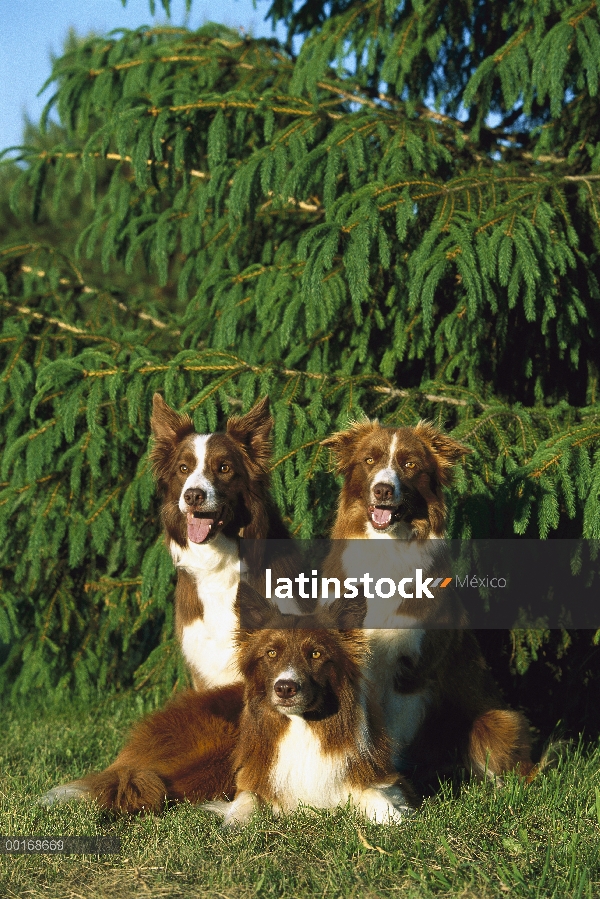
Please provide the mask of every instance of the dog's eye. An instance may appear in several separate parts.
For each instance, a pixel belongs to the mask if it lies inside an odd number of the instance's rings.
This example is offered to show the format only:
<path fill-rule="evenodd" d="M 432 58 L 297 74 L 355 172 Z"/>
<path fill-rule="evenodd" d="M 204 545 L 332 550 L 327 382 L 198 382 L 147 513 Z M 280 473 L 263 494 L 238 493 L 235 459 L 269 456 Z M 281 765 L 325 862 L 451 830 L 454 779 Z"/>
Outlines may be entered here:
<path fill-rule="evenodd" d="M 272 649 L 267 651 L 267 656 L 270 658 L 276 658 L 277 654 L 278 653 L 274 650 Z"/>
<path fill-rule="evenodd" d="M 187 473 L 188 471 L 188 466 L 184 464 L 181 464 L 180 467 L 180 471 L 183 473 Z"/>
<path fill-rule="evenodd" d="M 317 659 L 321 657 L 321 652 L 317 650 L 313 650 L 312 654 L 312 658 L 315 659 Z"/>
<path fill-rule="evenodd" d="M 365 460 L 366 464 L 370 465 L 374 464 L 374 458 L 372 457 L 367 457 Z"/>
<path fill-rule="evenodd" d="M 230 466 L 226 463 L 222 463 L 219 467 L 219 471 L 222 473 L 226 473 L 230 471 Z"/>
<path fill-rule="evenodd" d="M 412 469 L 415 468 L 415 463 L 410 461 L 404 463 L 404 467 L 408 469 Z"/>

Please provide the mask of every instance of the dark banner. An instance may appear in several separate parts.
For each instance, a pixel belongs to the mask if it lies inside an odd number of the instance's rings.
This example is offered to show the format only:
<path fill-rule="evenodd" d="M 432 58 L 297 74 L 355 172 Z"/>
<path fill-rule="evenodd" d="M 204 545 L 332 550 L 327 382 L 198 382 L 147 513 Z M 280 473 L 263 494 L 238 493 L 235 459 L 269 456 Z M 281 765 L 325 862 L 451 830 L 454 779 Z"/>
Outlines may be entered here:
<path fill-rule="evenodd" d="M 383 539 L 340 541 L 314 540 L 242 541 L 242 580 L 250 586 L 241 599 L 251 605 L 254 591 L 288 615 L 328 608 L 336 615 L 346 609 L 345 623 L 367 628 L 428 628 L 469 627 L 479 629 L 548 628 L 600 629 L 600 541 L 572 540 L 440 540 L 410 541 Z M 254 624 L 263 620 L 255 611 Z"/>

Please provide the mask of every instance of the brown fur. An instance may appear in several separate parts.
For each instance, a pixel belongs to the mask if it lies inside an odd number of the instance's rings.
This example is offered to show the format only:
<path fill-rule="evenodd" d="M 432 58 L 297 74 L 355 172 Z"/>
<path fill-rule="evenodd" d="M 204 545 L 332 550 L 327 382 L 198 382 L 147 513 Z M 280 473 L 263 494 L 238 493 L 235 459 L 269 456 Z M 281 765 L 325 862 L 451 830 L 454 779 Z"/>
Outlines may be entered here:
<path fill-rule="evenodd" d="M 244 416 L 233 416 L 228 420 L 225 433 L 212 435 L 210 445 L 212 479 L 225 507 L 223 532 L 228 536 L 241 536 L 252 539 L 285 538 L 289 536 L 270 495 L 270 479 L 268 469 L 271 452 L 270 433 L 274 422 L 268 411 L 269 400 L 266 396 Z M 195 433 L 190 416 L 172 410 L 157 392 L 153 399 L 153 412 L 151 420 L 154 443 L 151 454 L 155 476 L 164 500 L 162 514 L 167 539 L 173 539 L 182 547 L 187 546 L 186 519 L 177 506 L 187 475 L 179 470 L 183 462 L 191 469 L 194 465 L 191 439 Z M 230 466 L 229 471 L 222 473 L 218 464 L 226 460 Z"/>
<path fill-rule="evenodd" d="M 242 685 L 237 684 L 199 694 L 191 690 L 181 694 L 163 709 L 148 716 L 136 725 L 127 744 L 112 764 L 102 772 L 89 775 L 76 783 L 103 809 L 133 814 L 161 810 L 166 800 L 187 800 L 197 802 L 234 795 L 234 767 L 232 759 L 239 735 L 239 719 L 242 707 Z"/>
<path fill-rule="evenodd" d="M 245 629 L 239 633 L 239 663 L 245 682 L 199 694 L 190 690 L 176 697 L 167 707 L 146 717 L 135 727 L 128 742 L 113 764 L 100 773 L 92 774 L 73 784 L 107 811 L 133 814 L 161 811 L 166 801 L 187 799 L 195 803 L 222 797 L 231 798 L 237 790 L 249 790 L 265 803 L 277 803 L 279 798 L 269 781 L 269 770 L 280 738 L 290 720 L 273 706 L 272 667 L 265 652 L 276 647 L 279 670 L 293 664 L 305 672 L 307 685 L 303 715 L 318 735 L 324 752 L 348 756 L 348 781 L 359 789 L 374 784 L 400 787 L 409 801 L 414 799 L 411 787 L 392 770 L 389 743 L 376 703 L 367 702 L 367 729 L 370 737 L 369 752 L 359 749 L 356 741 L 362 710 L 360 691 L 367 642 L 361 631 L 333 629 L 360 622 L 362 607 L 344 608 L 339 604 L 310 616 L 282 615 L 256 593 L 245 602 Z M 316 648 L 322 653 L 319 661 L 311 658 Z M 262 622 L 262 629 L 248 631 Z"/>
<path fill-rule="evenodd" d="M 338 602 L 311 615 L 298 616 L 282 615 L 257 595 L 254 613 L 262 625 L 258 631 L 242 631 L 239 638 L 239 665 L 244 677 L 244 705 L 240 726 L 240 739 L 234 754 L 237 791 L 250 791 L 259 801 L 276 806 L 285 800 L 277 791 L 270 775 L 280 742 L 290 724 L 290 718 L 280 710 L 274 688 L 279 673 L 290 668 L 298 672 L 303 688 L 292 701 L 297 703 L 298 712 L 317 737 L 324 755 L 341 756 L 347 761 L 347 780 L 353 787 L 364 789 L 373 784 L 401 785 L 404 795 L 413 799 L 411 788 L 392 770 L 389 742 L 376 704 L 367 698 L 366 709 L 369 750 L 359 748 L 357 741 L 363 710 L 361 699 L 362 672 L 369 643 L 360 630 L 341 630 L 337 628 L 359 623 L 364 613 L 361 603 L 345 608 Z M 246 613 L 252 617 L 252 605 L 248 601 Z M 314 804 L 319 805 L 319 797 L 314 796 Z M 269 652 L 277 654 L 274 660 L 269 657 Z"/>
<path fill-rule="evenodd" d="M 190 416 L 172 410 L 157 392 L 154 396 L 151 424 L 154 440 L 151 456 L 159 490 L 163 496 L 162 517 L 167 545 L 173 553 L 173 546 L 188 550 L 188 512 L 213 517 L 213 525 L 207 544 L 220 533 L 231 539 L 244 538 L 240 551 L 246 566 L 246 581 L 254 588 L 264 591 L 264 567 L 271 567 L 276 576 L 286 576 L 289 564 L 296 570 L 296 549 L 270 495 L 269 466 L 273 420 L 269 413 L 269 397 L 262 398 L 246 415 L 229 417 L 225 432 L 210 435 L 206 444 L 203 476 L 209 480 L 217 501 L 210 504 L 204 492 L 195 501 L 185 499 L 186 512 L 181 512 L 180 501 L 185 483 L 198 464 L 194 446 L 195 431 Z M 204 616 L 205 612 L 198 578 L 202 578 L 203 570 L 182 566 L 178 566 L 175 596 L 175 629 L 180 642 L 185 628 Z M 188 656 L 187 660 L 195 689 L 200 690 L 213 685 Z M 266 541 L 276 538 L 270 556 Z M 218 602 L 219 597 L 214 589 L 210 595 Z"/>
<path fill-rule="evenodd" d="M 452 465 L 471 450 L 437 431 L 431 424 L 422 421 L 414 428 L 400 428 L 395 431 L 398 438 L 398 462 L 403 471 L 402 483 L 405 499 L 396 517 L 410 526 L 415 537 L 423 539 L 432 534 L 442 536 L 444 529 L 446 512 L 442 489 L 450 484 Z M 369 490 L 373 473 L 383 466 L 389 452 L 389 429 L 381 427 L 377 421 L 362 421 L 353 424 L 348 430 L 336 433 L 321 443 L 333 450 L 338 473 L 344 475 L 344 488 L 340 494 L 338 512 L 331 536 L 335 539 L 346 539 L 364 535 L 365 510 L 370 504 Z M 413 468 L 405 468 L 406 463 L 413 464 Z"/>
<path fill-rule="evenodd" d="M 458 760 L 477 776 L 498 775 L 515 768 L 525 775 L 532 769 L 528 723 L 522 714 L 507 708 L 485 664 L 475 636 L 464 628 L 466 621 L 460 602 L 448 587 L 442 598 L 402 601 L 401 612 L 417 619 L 426 630 L 418 657 L 403 655 L 397 657 L 392 680 L 394 690 L 403 695 L 427 693 L 430 699 L 425 717 L 412 742 L 402 754 L 406 770 L 424 777 L 448 767 L 451 762 Z M 347 430 L 333 435 L 323 443 L 334 452 L 338 472 L 345 476 L 331 537 L 338 539 L 324 565 L 326 575 L 342 576 L 344 540 L 366 537 L 370 511 L 373 507 L 373 474 L 387 465 L 393 433 L 397 438 L 394 466 L 400 481 L 402 498 L 389 529 L 391 535 L 421 542 L 431 536 L 443 537 L 445 531 L 446 513 L 443 491 L 451 482 L 453 465 L 470 450 L 423 421 L 413 428 L 387 429 L 374 422 L 364 421 L 353 425 Z M 444 571 L 426 570 L 426 576 L 443 575 Z"/>

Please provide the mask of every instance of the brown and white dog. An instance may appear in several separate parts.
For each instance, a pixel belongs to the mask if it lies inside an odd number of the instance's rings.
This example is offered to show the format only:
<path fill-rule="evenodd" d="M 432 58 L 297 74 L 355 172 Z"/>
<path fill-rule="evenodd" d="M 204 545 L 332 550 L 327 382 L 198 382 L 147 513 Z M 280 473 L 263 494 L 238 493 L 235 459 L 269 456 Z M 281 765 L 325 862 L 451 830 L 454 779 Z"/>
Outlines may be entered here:
<path fill-rule="evenodd" d="M 225 826 L 244 826 L 258 805 L 269 805 L 276 814 L 291 813 L 301 805 L 333 810 L 350 802 L 369 819 L 378 823 L 399 823 L 410 810 L 411 790 L 392 767 L 388 737 L 364 674 L 368 645 L 362 631 L 344 629 L 362 617 L 351 609 L 322 608 L 312 615 L 296 616 L 284 615 L 260 598 L 252 609 L 245 608 L 259 630 L 241 633 L 239 641 L 239 664 L 244 677 L 244 707 L 240 723 L 240 737 L 234 755 L 237 793 L 233 802 L 213 802 L 205 807 L 222 815 Z"/>
<path fill-rule="evenodd" d="M 234 634 L 239 626 L 239 600 L 245 582 L 264 592 L 264 560 L 257 555 L 264 550 L 266 539 L 290 537 L 269 493 L 270 434 L 273 422 L 268 410 L 268 397 L 263 398 L 243 417 L 230 416 L 224 433 L 196 434 L 191 418 L 170 408 L 159 394 L 154 394 L 151 424 L 154 440 L 151 456 L 159 488 L 163 496 L 162 516 L 167 544 L 178 573 L 175 597 L 175 627 L 196 690 L 229 684 L 239 679 L 235 656 Z M 290 548 L 282 552 L 279 540 L 276 544 L 279 557 L 266 562 L 282 575 L 288 561 L 296 557 L 292 540 L 284 542 Z M 240 537 L 245 537 L 246 556 L 240 557 Z M 293 602 L 285 611 L 300 611 Z M 245 570 L 244 581 L 240 582 L 241 564 Z"/>
<path fill-rule="evenodd" d="M 264 564 L 282 576 L 293 573 L 298 569 L 297 551 L 291 539 L 274 540 L 270 558 L 263 558 L 267 539 L 290 537 L 269 493 L 270 434 L 273 422 L 268 410 L 268 397 L 259 402 L 245 415 L 229 417 L 225 433 L 196 434 L 191 418 L 170 408 L 158 393 L 154 395 L 151 424 L 154 440 L 151 456 L 159 488 L 163 496 L 162 516 L 166 541 L 178 573 L 175 595 L 175 627 L 196 691 L 210 691 L 205 695 L 184 697 L 142 722 L 113 764 L 103 772 L 50 790 L 41 800 L 46 805 L 88 797 L 96 798 L 102 806 L 131 812 L 160 806 L 166 797 L 176 799 L 185 794 L 198 801 L 227 793 L 234 782 L 226 752 L 233 750 L 242 703 L 241 675 L 237 665 L 236 640 L 244 597 L 257 589 L 264 593 Z M 211 734 L 220 735 L 223 757 L 220 761 Z M 300 611 L 293 600 L 288 601 L 288 611 Z M 241 558 L 240 537 L 244 537 L 245 558 Z M 223 695 L 210 688 L 228 688 Z"/>
<path fill-rule="evenodd" d="M 328 809 L 351 803 L 372 821 L 383 823 L 400 822 L 412 806 L 412 790 L 393 768 L 389 743 L 378 705 L 363 674 L 368 646 L 363 631 L 348 629 L 361 622 L 364 609 L 333 604 L 308 616 L 285 615 L 259 595 L 249 591 L 242 608 L 242 627 L 237 635 L 237 662 L 244 682 L 199 693 L 189 690 L 138 724 L 116 761 L 104 771 L 53 789 L 41 799 L 44 806 L 77 798 L 94 799 L 103 810 L 131 813 L 161 811 L 166 800 L 204 801 L 236 796 L 233 802 L 216 801 L 206 807 L 222 815 L 227 826 L 246 825 L 257 805 L 269 804 L 277 814 L 292 812 L 299 804 Z"/>
<path fill-rule="evenodd" d="M 516 767 L 523 775 L 531 771 L 529 730 L 526 718 L 506 706 L 486 666 L 474 634 L 464 628 L 465 620 L 459 599 L 448 590 L 436 590 L 432 599 L 412 597 L 368 600 L 365 627 L 369 628 L 371 655 L 367 670 L 376 687 L 392 746 L 393 759 L 397 769 L 420 777 L 446 768 L 457 760 L 478 776 L 496 776 Z M 324 566 L 325 575 L 356 575 L 379 554 L 384 571 L 398 564 L 405 571 L 419 569 L 427 576 L 444 575 L 443 555 L 446 514 L 443 489 L 451 483 L 452 467 L 470 450 L 424 421 L 413 427 L 385 428 L 376 421 L 363 421 L 323 441 L 332 450 L 344 479 L 332 536 L 334 543 Z M 363 546 L 353 541 L 368 540 Z"/>

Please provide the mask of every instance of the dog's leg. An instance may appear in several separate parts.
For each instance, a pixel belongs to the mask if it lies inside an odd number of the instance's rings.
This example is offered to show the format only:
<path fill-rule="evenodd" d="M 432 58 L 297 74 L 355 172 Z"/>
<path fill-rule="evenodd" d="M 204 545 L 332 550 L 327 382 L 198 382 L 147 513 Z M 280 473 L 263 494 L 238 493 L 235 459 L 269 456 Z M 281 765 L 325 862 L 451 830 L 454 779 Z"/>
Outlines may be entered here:
<path fill-rule="evenodd" d="M 408 815 L 412 814 L 413 810 L 399 783 L 392 784 L 376 784 L 362 791 L 357 799 L 357 806 L 370 821 L 379 824 L 402 823 Z"/>
<path fill-rule="evenodd" d="M 204 804 L 202 807 L 208 811 L 221 815 L 223 827 L 233 828 L 246 826 L 250 821 L 255 811 L 258 807 L 258 799 L 256 795 L 249 791 L 243 791 L 238 793 L 233 802 L 217 801 Z"/>

